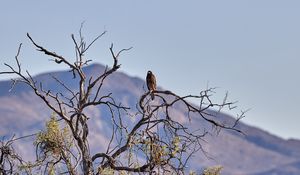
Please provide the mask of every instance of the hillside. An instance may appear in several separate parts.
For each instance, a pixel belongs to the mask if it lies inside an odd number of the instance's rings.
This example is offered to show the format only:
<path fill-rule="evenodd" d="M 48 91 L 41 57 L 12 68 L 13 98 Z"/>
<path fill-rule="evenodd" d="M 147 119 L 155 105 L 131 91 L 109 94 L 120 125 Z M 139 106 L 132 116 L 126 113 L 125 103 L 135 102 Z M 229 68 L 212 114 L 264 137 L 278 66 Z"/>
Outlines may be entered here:
<path fill-rule="evenodd" d="M 206 156 L 200 151 L 192 159 L 190 165 L 191 169 L 196 169 L 199 171 L 204 167 L 214 165 L 224 165 L 223 174 L 234 174 L 257 175 L 276 174 L 280 175 L 291 174 L 300 174 L 300 140 L 285 140 L 262 130 L 240 122 L 239 128 L 245 132 L 247 136 L 240 135 L 234 132 L 224 130 L 215 136 L 208 136 L 205 138 L 206 142 L 203 142 L 203 149 L 207 152 Z M 44 105 L 39 99 L 35 97 L 32 91 L 24 85 L 18 85 L 10 92 L 8 92 L 11 85 L 10 81 L 2 81 L 0 84 L 0 104 L 0 136 L 10 136 L 13 134 L 20 136 L 37 132 L 44 127 L 44 122 L 49 116 L 51 112 L 46 109 Z M 104 87 L 104 93 L 112 92 L 114 97 L 120 101 L 125 105 L 135 107 L 136 103 L 140 96 L 145 90 L 145 83 L 143 79 L 128 76 L 123 73 L 119 72 L 112 75 L 108 80 Z M 105 125 L 110 121 L 105 117 L 107 112 L 98 108 L 91 108 L 88 112 L 93 120 L 90 124 L 91 133 L 88 135 L 93 146 L 106 144 L 97 144 L 107 142 L 108 128 L 111 125 Z M 61 71 L 41 74 L 34 77 L 35 80 L 43 82 L 45 89 L 53 89 L 56 91 L 65 91 L 62 87 L 58 86 L 56 81 L 51 78 L 52 75 L 63 81 L 66 80 L 67 85 L 75 89 L 77 88 L 76 80 L 72 78 L 72 74 L 67 71 Z M 101 65 L 95 64 L 85 68 L 85 72 L 89 76 L 97 75 L 104 71 L 105 67 Z M 18 145 L 18 150 L 26 150 L 32 147 L 31 143 L 26 143 L 23 147 L 20 142 Z M 225 121 L 233 121 L 232 117 L 225 114 L 219 114 L 220 118 Z M 200 119 L 191 126 L 197 128 L 201 127 L 205 128 Z M 178 106 L 175 116 L 184 116 L 183 110 Z M 29 151 L 23 151 L 24 155 Z"/>

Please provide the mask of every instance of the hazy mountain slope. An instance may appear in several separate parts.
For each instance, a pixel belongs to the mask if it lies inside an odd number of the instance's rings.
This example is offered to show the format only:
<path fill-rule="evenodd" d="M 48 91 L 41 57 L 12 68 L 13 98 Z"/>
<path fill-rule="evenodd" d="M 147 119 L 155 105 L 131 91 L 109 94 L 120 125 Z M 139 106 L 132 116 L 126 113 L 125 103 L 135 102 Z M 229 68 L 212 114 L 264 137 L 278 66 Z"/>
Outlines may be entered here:
<path fill-rule="evenodd" d="M 300 162 L 298 161 L 294 162 L 293 162 L 289 164 L 283 165 L 279 167 L 276 167 L 272 169 L 268 170 L 264 172 L 257 173 L 254 175 L 299 175 Z"/>
<path fill-rule="evenodd" d="M 285 140 L 270 134 L 257 128 L 242 123 L 238 126 L 248 135 L 246 137 L 237 133 L 224 130 L 217 136 L 206 137 L 203 143 L 204 150 L 208 153 L 206 157 L 201 151 L 195 156 L 191 162 L 191 169 L 195 169 L 199 170 L 205 166 L 214 165 L 224 165 L 224 174 L 241 174 L 262 175 L 274 173 L 283 174 L 288 172 L 293 173 L 300 174 L 300 140 Z M 50 112 L 45 106 L 40 99 L 36 98 L 32 91 L 23 85 L 17 85 L 12 92 L 8 92 L 11 83 L 3 80 L 0 84 L 0 122 L 0 136 L 6 136 L 14 134 L 22 135 L 36 132 L 43 127 L 45 119 L 49 117 Z M 114 97 L 123 104 L 134 108 L 138 99 L 145 90 L 145 85 L 143 79 L 130 77 L 123 73 L 118 72 L 112 75 L 105 84 L 103 94 L 107 94 L 112 92 Z M 94 149 L 104 148 L 109 136 L 110 118 L 107 117 L 107 109 L 92 107 L 85 111 L 94 120 L 90 120 L 90 127 L 91 131 L 89 135 L 90 141 Z M 62 90 L 66 95 L 68 92 L 64 88 L 58 85 L 56 81 L 51 78 L 52 75 L 63 81 L 72 89 L 76 89 L 78 85 L 70 72 L 66 71 L 55 72 L 42 74 L 35 76 L 35 80 L 43 82 L 43 89 L 52 89 L 57 92 Z M 88 76 L 95 76 L 101 74 L 106 67 L 96 64 L 84 68 Z M 178 105 L 174 111 L 174 116 L 180 121 L 185 122 L 184 108 Z M 203 125 L 203 120 L 199 119 L 193 122 L 191 127 L 198 128 L 209 127 Z M 219 118 L 224 121 L 232 122 L 233 118 L 224 114 L 220 114 Z M 28 144 L 20 149 L 26 149 L 32 145 Z M 135 121 L 131 117 L 128 121 Z"/>

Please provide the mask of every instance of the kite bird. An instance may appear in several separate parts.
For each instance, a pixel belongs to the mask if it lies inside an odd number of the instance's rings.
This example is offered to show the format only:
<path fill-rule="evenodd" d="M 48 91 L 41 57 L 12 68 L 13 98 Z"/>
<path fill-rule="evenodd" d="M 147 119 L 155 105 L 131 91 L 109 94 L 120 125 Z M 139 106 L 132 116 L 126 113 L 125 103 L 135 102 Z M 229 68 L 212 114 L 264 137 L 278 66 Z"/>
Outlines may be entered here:
<path fill-rule="evenodd" d="M 148 71 L 147 73 L 146 80 L 147 86 L 151 96 L 151 99 L 154 100 L 154 95 L 153 91 L 156 90 L 156 79 L 154 75 L 151 71 Z"/>

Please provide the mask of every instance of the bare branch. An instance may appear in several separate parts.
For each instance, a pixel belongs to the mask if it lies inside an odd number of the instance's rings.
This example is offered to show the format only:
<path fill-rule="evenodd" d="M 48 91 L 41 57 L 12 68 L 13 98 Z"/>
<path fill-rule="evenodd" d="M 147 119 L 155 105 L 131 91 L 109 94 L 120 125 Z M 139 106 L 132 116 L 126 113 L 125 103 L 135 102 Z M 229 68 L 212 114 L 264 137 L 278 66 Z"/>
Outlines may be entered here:
<path fill-rule="evenodd" d="M 105 31 L 96 37 L 87 45 L 82 34 L 83 22 L 79 31 L 78 41 L 72 33 L 72 41 L 75 46 L 76 62 L 72 63 L 70 60 L 51 51 L 36 43 L 27 32 L 27 36 L 36 49 L 52 59 L 56 64 L 64 64 L 71 68 L 70 72 L 73 74 L 73 80 L 76 84 L 76 89 L 57 77 L 52 76 L 56 84 L 60 86 L 62 90 L 48 89 L 27 71 L 23 72 L 19 61 L 19 57 L 22 44 L 19 45 L 15 58 L 16 63 L 15 67 L 5 64 L 9 70 L 0 74 L 14 74 L 19 78 L 12 80 L 12 89 L 17 82 L 29 86 L 36 96 L 40 98 L 47 108 L 51 110 L 57 119 L 51 120 L 51 124 L 47 125 L 47 131 L 29 136 L 37 136 L 36 145 L 36 153 L 37 161 L 30 165 L 25 162 L 15 154 L 12 145 L 15 141 L 28 137 L 13 138 L 7 142 L 1 142 L 0 169 L 0 173 L 21 173 L 16 170 L 16 165 L 26 165 L 27 171 L 34 169 L 46 174 L 55 168 L 60 167 L 55 173 L 60 174 L 76 174 L 80 173 L 88 175 L 95 174 L 101 174 L 108 169 L 118 172 L 123 171 L 153 174 L 160 172 L 172 174 L 184 174 L 190 158 L 199 150 L 208 157 L 202 145 L 205 141 L 206 136 L 222 129 L 229 130 L 244 134 L 237 125 L 247 111 L 241 111 L 235 120 L 228 123 L 220 117 L 221 110 L 226 107 L 230 110 L 236 108 L 235 103 L 228 101 L 228 92 L 221 103 L 216 103 L 212 98 L 215 88 L 208 88 L 197 95 L 189 94 L 184 96 L 180 96 L 168 90 L 154 90 L 150 93 L 157 97 L 152 101 L 149 91 L 145 90 L 136 103 L 136 109 L 132 106 L 126 106 L 122 104 L 122 97 L 117 97 L 111 92 L 104 92 L 103 88 L 108 78 L 120 68 L 119 57 L 124 51 L 129 51 L 132 47 L 115 52 L 113 43 L 109 49 L 113 61 L 111 67 L 107 66 L 103 72 L 97 75 L 86 75 L 83 68 L 92 60 L 85 60 L 84 55 L 91 46 L 107 32 Z M 88 114 L 89 107 L 99 107 L 98 109 L 105 111 L 106 122 L 111 126 L 109 133 L 109 141 L 107 147 L 103 150 L 98 149 L 91 153 L 89 140 L 90 124 L 96 120 Z M 178 107 L 182 109 L 186 120 L 182 121 L 178 120 L 174 112 Z M 199 119 L 209 125 L 212 129 L 202 126 L 196 127 L 191 122 Z M 198 105 L 190 104 L 191 100 L 199 101 Z M 61 124 L 66 128 L 60 128 Z"/>

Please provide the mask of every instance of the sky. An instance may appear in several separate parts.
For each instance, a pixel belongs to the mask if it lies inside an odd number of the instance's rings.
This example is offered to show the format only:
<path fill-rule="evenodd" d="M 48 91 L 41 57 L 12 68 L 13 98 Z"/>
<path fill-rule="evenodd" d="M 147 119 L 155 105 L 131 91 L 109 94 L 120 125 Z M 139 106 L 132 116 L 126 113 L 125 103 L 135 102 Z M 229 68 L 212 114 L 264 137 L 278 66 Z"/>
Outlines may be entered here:
<path fill-rule="evenodd" d="M 156 76 L 159 86 L 173 91 L 181 95 L 196 94 L 208 87 L 218 87 L 214 95 L 217 100 L 221 100 L 228 90 L 230 101 L 238 101 L 238 109 L 243 110 L 252 109 L 247 112 L 243 122 L 258 127 L 283 138 L 300 138 L 300 118 L 298 108 L 300 104 L 300 57 L 300 0 L 237 0 L 215 1 L 193 0 L 153 0 L 149 1 L 137 0 L 97 0 L 89 1 L 53 0 L 49 1 L 29 0 L 23 1 L 12 0 L 1 2 L 0 11 L 0 71 L 8 69 L 2 63 L 15 64 L 14 59 L 19 43 L 23 43 L 20 58 L 21 63 L 23 68 L 29 70 L 32 75 L 44 72 L 66 69 L 49 62 L 49 58 L 36 51 L 26 36 L 27 31 L 36 42 L 57 53 L 71 59 L 75 57 L 74 46 L 71 39 L 71 33 L 77 36 L 82 21 L 84 25 L 82 32 L 88 43 L 104 31 L 108 31 L 89 51 L 86 57 L 98 63 L 111 65 L 112 61 L 109 50 L 112 42 L 116 51 L 125 48 L 134 47 L 129 51 L 123 53 L 120 58 L 121 71 L 133 76 L 144 78 L 148 70 L 152 70 Z M 8 79 L 8 76 L 0 76 L 0 80 Z"/>

